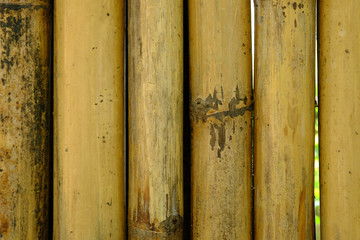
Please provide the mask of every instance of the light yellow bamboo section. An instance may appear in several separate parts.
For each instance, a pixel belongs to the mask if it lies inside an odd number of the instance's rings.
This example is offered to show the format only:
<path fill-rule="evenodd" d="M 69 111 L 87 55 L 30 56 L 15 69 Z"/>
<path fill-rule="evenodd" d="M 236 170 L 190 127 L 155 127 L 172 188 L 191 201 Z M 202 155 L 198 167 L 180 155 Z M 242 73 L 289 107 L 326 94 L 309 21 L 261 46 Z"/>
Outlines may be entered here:
<path fill-rule="evenodd" d="M 319 1 L 319 61 L 320 137 L 320 162 L 321 202 L 321 237 L 326 240 L 349 239 L 360 239 L 360 164 L 359 160 L 360 152 L 360 64 L 360 1 L 350 0 L 345 3 L 339 0 Z"/>
<path fill-rule="evenodd" d="M 129 16 L 129 151 L 129 204 L 128 211 L 129 239 L 182 239 L 183 230 L 183 178 L 182 174 L 183 106 L 183 1 L 167 0 L 134 0 L 128 2 Z"/>
<path fill-rule="evenodd" d="M 190 78 L 192 137 L 192 151 L 191 155 L 192 167 L 192 192 L 191 196 L 192 230 L 193 239 L 251 239 L 251 112 L 252 108 L 251 73 L 251 59 L 250 0 L 233 1 L 229 0 L 222 1 L 212 0 L 189 0 L 190 54 Z"/>
<path fill-rule="evenodd" d="M 54 149 L 55 153 L 54 208 L 54 239 L 125 239 L 125 220 L 123 130 L 123 70 L 124 2 L 115 0 L 63 0 L 55 2 L 55 90 Z"/>
<path fill-rule="evenodd" d="M 315 4 L 315 0 L 305 0 L 291 3 L 287 0 L 256 0 L 255 5 L 256 32 L 255 43 L 255 155 L 255 239 L 274 239 L 279 240 L 298 239 L 311 240 L 314 235 L 313 187 L 314 141 L 314 63 L 314 57 Z"/>
<path fill-rule="evenodd" d="M 50 8 L 50 1 L 0 0 L 0 127 L 0 239 L 12 240 L 43 239 L 48 239 L 49 185 L 49 162 L 50 94 L 49 90 L 50 76 L 49 65 L 50 47 L 50 25 L 51 21 Z"/>

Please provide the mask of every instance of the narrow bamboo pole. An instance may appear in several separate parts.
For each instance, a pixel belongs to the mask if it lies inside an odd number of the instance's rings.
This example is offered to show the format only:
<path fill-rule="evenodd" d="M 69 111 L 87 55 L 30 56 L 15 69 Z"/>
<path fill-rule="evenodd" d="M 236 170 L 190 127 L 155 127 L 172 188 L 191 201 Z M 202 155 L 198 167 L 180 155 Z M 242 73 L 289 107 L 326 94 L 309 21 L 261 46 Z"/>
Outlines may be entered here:
<path fill-rule="evenodd" d="M 49 87 L 50 73 L 49 69 L 50 63 L 49 59 L 50 47 L 50 25 L 51 21 L 50 8 L 50 1 L 0 0 L 0 104 L 0 239 L 14 240 L 23 239 L 48 239 L 49 183 L 49 134 L 50 122 Z"/>
<path fill-rule="evenodd" d="M 297 2 L 290 2 L 286 0 L 257 0 L 255 4 L 256 19 L 255 58 L 255 196 L 255 239 L 304 239 L 308 240 L 313 239 L 314 233 L 313 189 L 314 129 L 314 89 L 315 23 L 315 0 L 305 0 Z"/>
<path fill-rule="evenodd" d="M 55 2 L 55 115 L 54 123 L 55 147 L 54 218 L 54 239 L 125 239 L 125 210 L 124 187 L 123 128 L 123 38 L 124 1 L 110 0 L 62 0 Z"/>
<path fill-rule="evenodd" d="M 189 0 L 190 78 L 192 137 L 192 151 L 191 155 L 192 167 L 192 199 L 191 203 L 192 213 L 192 235 L 194 239 L 251 239 L 251 112 L 252 108 L 251 73 L 251 43 L 250 0 L 230 1 L 205 0 L 195 1 Z"/>
<path fill-rule="evenodd" d="M 183 230 L 183 177 L 182 173 L 183 103 L 183 7 L 182 1 L 166 0 L 134 0 L 129 2 L 129 123 L 129 206 L 128 211 L 129 239 L 182 239 Z"/>
<path fill-rule="evenodd" d="M 360 1 L 350 0 L 345 3 L 339 0 L 319 1 L 319 62 L 320 138 L 320 171 L 321 193 L 321 237 L 326 240 L 349 239 L 360 239 L 360 164 L 359 160 L 360 152 L 360 70 L 359 66 L 360 58 Z"/>

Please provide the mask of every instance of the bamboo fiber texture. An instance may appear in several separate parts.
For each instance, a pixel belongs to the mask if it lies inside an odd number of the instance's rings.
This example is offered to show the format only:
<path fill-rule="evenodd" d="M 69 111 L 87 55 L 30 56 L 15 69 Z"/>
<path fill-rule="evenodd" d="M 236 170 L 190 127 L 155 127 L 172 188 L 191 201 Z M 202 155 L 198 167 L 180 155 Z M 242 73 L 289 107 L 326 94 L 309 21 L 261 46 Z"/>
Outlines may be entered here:
<path fill-rule="evenodd" d="M 307 0 L 296 2 L 281 0 L 274 1 L 268 0 L 263 1 L 257 0 L 255 4 L 255 19 L 256 23 L 255 48 L 255 143 L 255 239 L 285 239 L 299 239 L 308 240 L 313 239 L 314 233 L 313 187 L 314 151 L 314 122 L 315 100 L 314 96 L 315 38 L 315 1 Z"/>
<path fill-rule="evenodd" d="M 319 89 L 320 149 L 321 217 L 321 237 L 328 240 L 347 239 L 360 239 L 360 194 L 359 190 L 360 182 L 360 164 L 359 160 L 360 152 L 360 71 L 359 65 L 360 59 L 360 47 L 359 43 L 360 31 L 360 18 L 359 14 L 360 8 L 360 2 L 352 0 L 346 2 L 335 0 L 319 1 Z"/>
<path fill-rule="evenodd" d="M 23 239 L 48 239 L 49 185 L 49 168 L 50 96 L 49 92 L 50 74 L 49 68 L 50 44 L 50 25 L 51 21 L 50 6 L 50 1 L 10 1 L 0 0 L 0 7 L 0 90 L 0 239 L 14 240 Z"/>
<path fill-rule="evenodd" d="M 123 128 L 124 123 L 123 102 L 123 68 L 124 2 L 115 0 L 63 0 L 55 2 L 55 90 L 54 149 L 55 153 L 54 168 L 55 172 L 54 189 L 54 239 L 125 239 L 124 155 Z"/>
<path fill-rule="evenodd" d="M 202 0 L 198 1 L 189 1 L 190 75 L 190 86 L 191 104 L 190 108 L 191 126 L 191 164 L 191 185 L 192 189 L 191 196 L 192 233 L 193 239 L 251 239 L 251 226 L 252 222 L 251 213 L 251 129 L 252 96 L 251 85 L 251 56 L 250 1 L 246 0 L 234 1 Z"/>
<path fill-rule="evenodd" d="M 183 175 L 182 171 L 183 131 L 183 1 L 155 0 L 136 0 L 128 2 L 129 22 L 128 30 L 129 38 L 129 175 L 129 204 L 128 209 L 129 239 L 182 239 L 183 231 Z"/>

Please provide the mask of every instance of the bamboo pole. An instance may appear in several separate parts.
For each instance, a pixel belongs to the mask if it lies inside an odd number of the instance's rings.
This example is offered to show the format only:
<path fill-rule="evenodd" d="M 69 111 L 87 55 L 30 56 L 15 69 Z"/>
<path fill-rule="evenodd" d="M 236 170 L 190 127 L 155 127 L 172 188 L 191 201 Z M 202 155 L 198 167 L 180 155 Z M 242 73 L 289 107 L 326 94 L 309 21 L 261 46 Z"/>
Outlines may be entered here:
<path fill-rule="evenodd" d="M 183 177 L 182 173 L 183 109 L 183 16 L 183 1 L 155 0 L 134 0 L 129 2 L 129 114 L 129 205 L 128 209 L 129 239 L 182 239 L 183 229 Z"/>
<path fill-rule="evenodd" d="M 257 0 L 255 4 L 256 22 L 255 55 L 255 160 L 255 239 L 304 239 L 308 240 L 313 239 L 314 233 L 313 189 L 314 149 L 314 116 L 315 106 L 314 89 L 315 39 L 314 35 L 315 23 L 315 0 L 305 0 L 298 2 L 290 2 L 286 0 L 269 1 Z"/>
<path fill-rule="evenodd" d="M 359 42 L 360 32 L 360 18 L 359 14 L 360 8 L 360 2 L 353 0 L 346 2 L 335 0 L 319 1 L 319 95 L 320 105 L 319 109 L 320 117 L 320 160 L 321 204 L 321 237 L 326 240 L 347 239 L 360 239 L 360 194 L 359 190 L 360 182 L 360 164 L 359 160 L 360 152 L 360 110 L 359 106 L 360 96 L 360 46 Z"/>
<path fill-rule="evenodd" d="M 50 25 L 51 21 L 50 8 L 50 1 L 0 0 L 0 7 L 0 99 L 0 239 L 14 240 L 23 239 L 47 239 L 48 235 L 49 187 L 49 144 L 50 112 L 49 95 L 50 72 L 49 68 L 50 38 Z"/>
<path fill-rule="evenodd" d="M 54 239 L 125 239 L 124 159 L 123 134 L 123 69 L 124 5 L 123 1 L 111 0 L 63 0 L 55 2 L 55 98 L 54 141 L 55 160 L 54 201 Z"/>
<path fill-rule="evenodd" d="M 193 1 L 189 0 L 190 72 L 190 85 L 191 105 L 190 114 L 192 126 L 192 141 L 191 145 L 192 177 L 191 211 L 192 215 L 192 235 L 194 239 L 251 239 L 251 125 L 252 96 L 251 83 L 251 46 L 250 1 L 246 0 L 236 1 L 224 1 L 210 0 Z"/>

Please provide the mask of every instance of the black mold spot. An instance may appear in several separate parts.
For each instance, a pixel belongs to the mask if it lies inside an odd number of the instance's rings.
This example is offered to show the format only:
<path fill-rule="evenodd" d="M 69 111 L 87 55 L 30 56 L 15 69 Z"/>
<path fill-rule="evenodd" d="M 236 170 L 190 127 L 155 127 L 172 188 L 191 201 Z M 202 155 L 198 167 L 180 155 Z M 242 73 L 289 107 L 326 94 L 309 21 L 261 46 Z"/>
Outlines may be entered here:
<path fill-rule="evenodd" d="M 183 217 L 179 215 L 172 215 L 167 218 L 167 219 L 163 221 L 159 224 L 159 228 L 165 232 L 169 237 L 173 236 L 177 236 L 182 235 L 183 230 L 183 226 L 184 222 Z"/>
<path fill-rule="evenodd" d="M 50 111 L 49 76 L 48 55 L 42 53 L 41 48 L 45 46 L 38 38 L 38 29 L 34 29 L 34 17 L 37 16 L 36 10 L 41 9 L 44 19 L 50 16 L 50 5 L 40 5 L 9 3 L 0 3 L 0 28 L 1 32 L 0 39 L 2 43 L 0 47 L 1 55 L 1 61 L 0 66 L 3 71 L 2 81 L 2 85 L 11 88 L 16 84 L 16 89 L 26 97 L 19 99 L 19 103 L 15 100 L 8 97 L 6 104 L 15 109 L 21 109 L 21 112 L 10 110 L 1 115 L 1 122 L 6 120 L 6 115 L 10 113 L 11 119 L 20 119 L 22 127 L 16 129 L 16 136 L 21 136 L 22 140 L 20 145 L 12 148 L 22 148 L 28 157 L 30 170 L 32 177 L 32 185 L 35 196 L 35 205 L 33 209 L 36 228 L 36 239 L 46 239 L 48 228 L 46 227 L 48 223 L 48 203 L 49 177 L 48 172 L 49 148 L 48 144 L 50 141 L 49 129 L 50 125 Z M 18 66 L 24 64 L 28 71 L 22 75 L 17 69 Z M 13 218 L 9 226 L 14 229 L 17 223 Z M 44 24 L 44 29 L 50 29 L 50 23 L 45 21 Z M 16 194 L 23 194 L 20 189 L 16 189 Z M 0 230 L 2 237 L 5 232 Z M 10 77 L 10 74 L 17 77 L 16 78 Z M 45 41 L 49 39 L 42 39 Z"/>
<path fill-rule="evenodd" d="M 349 54 L 351 52 L 347 49 L 345 49 L 345 53 Z"/>
<path fill-rule="evenodd" d="M 297 6 L 297 3 L 295 1 L 292 5 L 294 10 L 296 10 Z"/>

